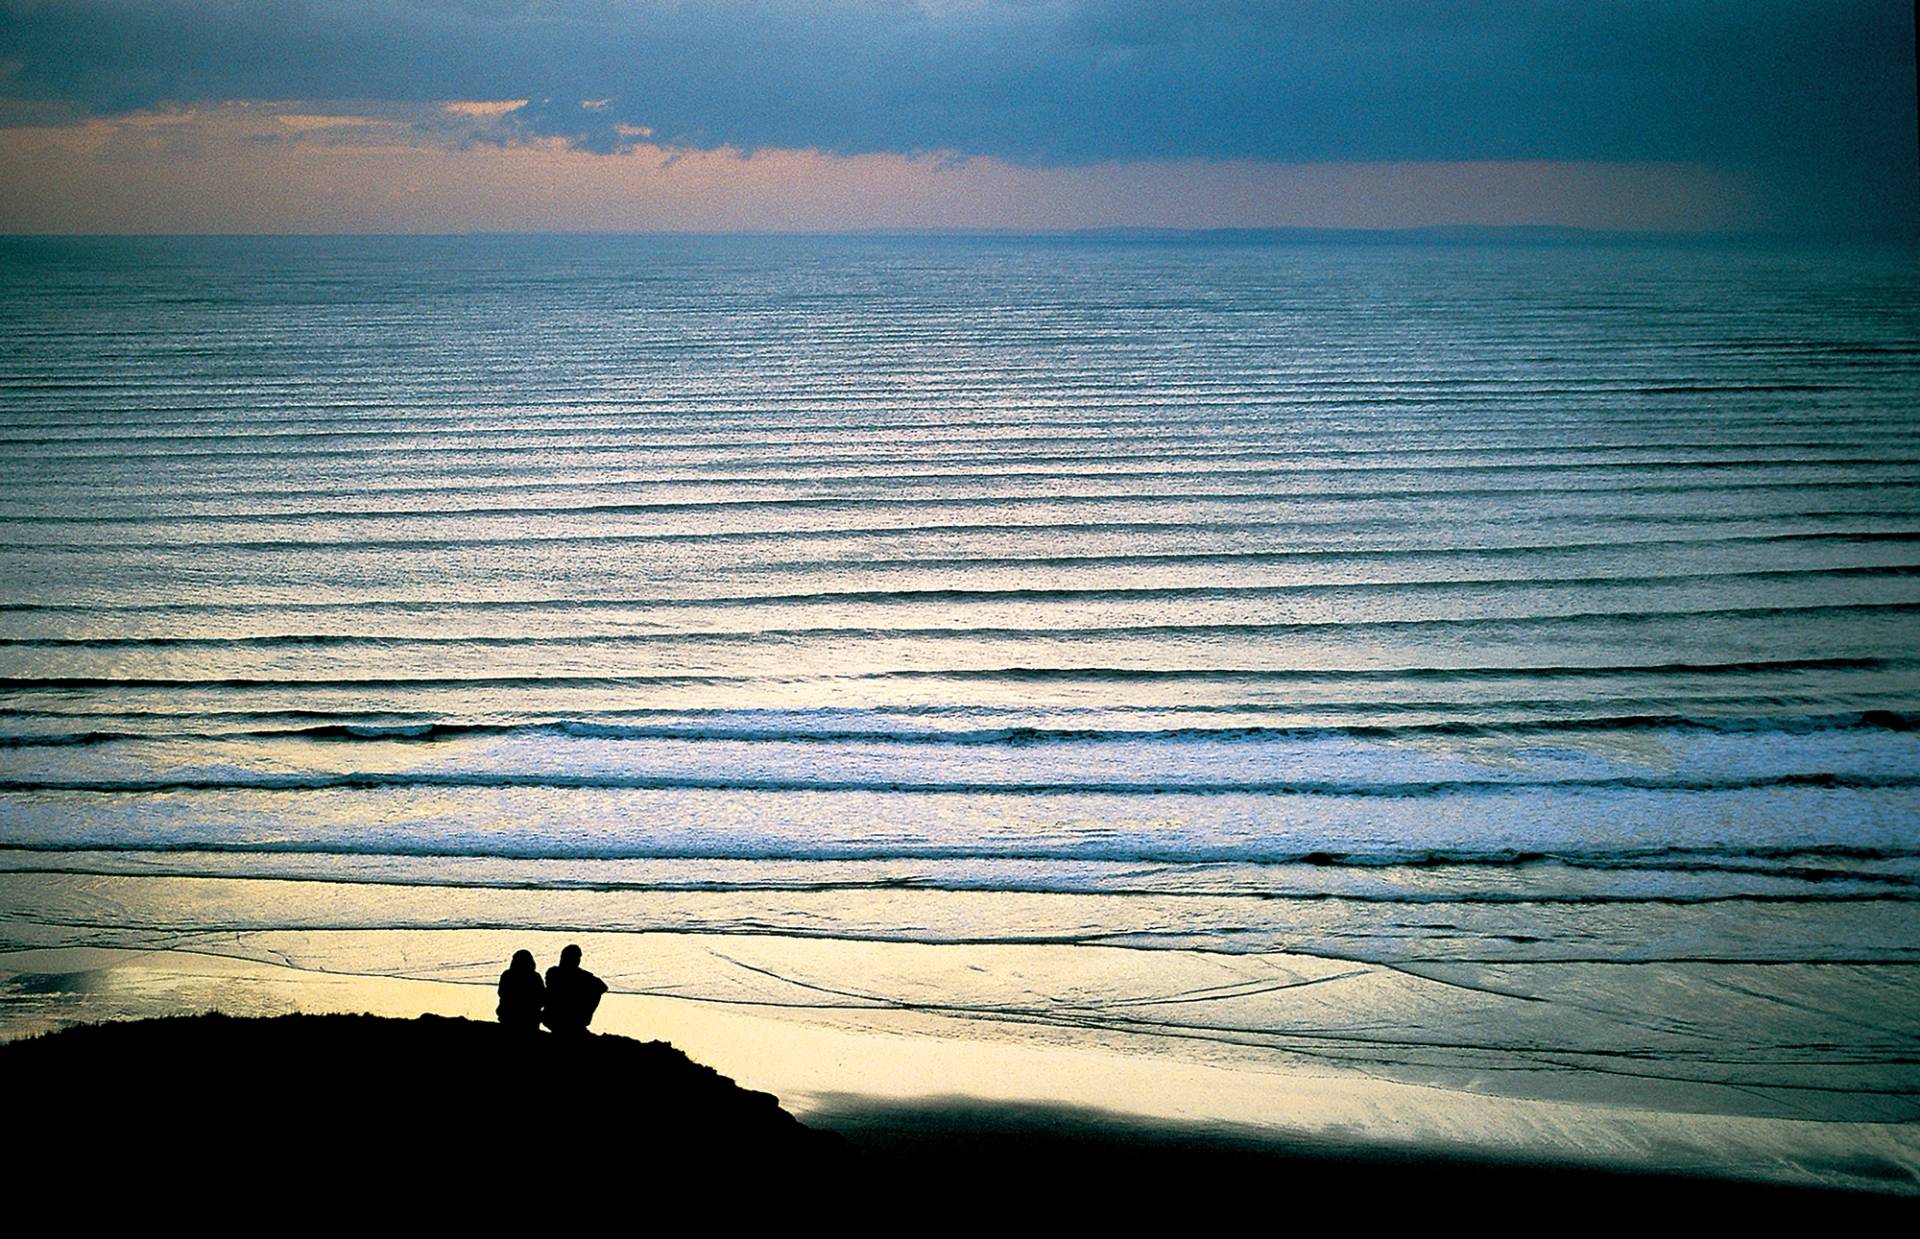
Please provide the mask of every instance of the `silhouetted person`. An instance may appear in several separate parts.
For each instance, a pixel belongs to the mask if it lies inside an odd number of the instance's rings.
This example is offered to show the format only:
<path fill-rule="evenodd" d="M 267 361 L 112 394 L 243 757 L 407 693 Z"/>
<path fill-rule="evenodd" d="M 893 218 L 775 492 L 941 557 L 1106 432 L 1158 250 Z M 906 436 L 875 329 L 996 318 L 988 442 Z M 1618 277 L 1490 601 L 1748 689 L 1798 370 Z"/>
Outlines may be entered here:
<path fill-rule="evenodd" d="M 598 1004 L 608 987 L 596 976 L 580 967 L 581 948 L 571 944 L 562 951 L 559 964 L 546 971 L 546 1004 L 542 1022 L 557 1035 L 584 1036 Z"/>
<path fill-rule="evenodd" d="M 498 988 L 499 1000 L 496 1012 L 499 1022 L 511 1030 L 532 1033 L 538 1031 L 546 998 L 546 988 L 542 981 L 532 954 L 526 950 L 519 950 L 513 955 L 509 968 L 501 974 Z"/>

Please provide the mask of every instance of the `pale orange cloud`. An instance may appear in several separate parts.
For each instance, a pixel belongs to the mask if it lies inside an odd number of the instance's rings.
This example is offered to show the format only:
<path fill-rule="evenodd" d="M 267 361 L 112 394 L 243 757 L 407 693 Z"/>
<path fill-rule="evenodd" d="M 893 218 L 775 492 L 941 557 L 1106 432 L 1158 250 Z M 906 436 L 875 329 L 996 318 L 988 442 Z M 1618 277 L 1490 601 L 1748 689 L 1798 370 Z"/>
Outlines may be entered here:
<path fill-rule="evenodd" d="M 306 132 L 325 129 L 356 128 L 370 125 L 381 126 L 391 126 L 403 123 L 395 120 L 354 115 L 340 115 L 297 113 L 280 113 L 273 116 L 274 121 L 287 128 L 299 132 Z"/>
<path fill-rule="evenodd" d="M 442 104 L 442 109 L 450 114 L 480 118 L 488 118 L 497 117 L 524 107 L 529 101 L 525 99 L 507 100 L 450 101 Z"/>
<path fill-rule="evenodd" d="M 686 150 L 643 144 L 618 155 L 592 154 L 553 139 L 509 140 L 484 124 L 518 107 L 516 101 L 455 101 L 413 118 L 255 103 L 0 130 L 0 232 L 408 232 L 626 230 L 1064 229 L 1090 227 L 1399 227 L 1462 224 L 1553 224 L 1599 228 L 1708 229 L 1755 223 L 1748 189 L 1724 173 L 1694 164 L 1502 163 L 1276 163 L 1196 160 L 1119 162 L 1073 167 L 1036 167 L 948 154 L 840 156 L 811 150 Z M 456 117 L 453 131 L 435 131 L 430 113 Z"/>

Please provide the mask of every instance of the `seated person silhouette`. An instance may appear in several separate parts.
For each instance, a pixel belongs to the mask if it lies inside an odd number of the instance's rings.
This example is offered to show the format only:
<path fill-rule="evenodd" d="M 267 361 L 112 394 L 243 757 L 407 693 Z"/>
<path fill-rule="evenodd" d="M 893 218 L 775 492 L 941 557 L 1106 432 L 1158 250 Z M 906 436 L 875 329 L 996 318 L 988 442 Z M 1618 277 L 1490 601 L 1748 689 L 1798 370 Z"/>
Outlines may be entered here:
<path fill-rule="evenodd" d="M 571 944 L 562 951 L 559 964 L 546 971 L 546 1002 L 542 1022 L 557 1035 L 584 1037 L 601 998 L 609 988 L 598 977 L 580 967 L 581 948 Z"/>
<path fill-rule="evenodd" d="M 501 974 L 498 989 L 499 1001 L 495 1012 L 500 1023 L 515 1032 L 538 1032 L 546 991 L 531 952 L 519 949 L 513 956 L 509 968 Z"/>

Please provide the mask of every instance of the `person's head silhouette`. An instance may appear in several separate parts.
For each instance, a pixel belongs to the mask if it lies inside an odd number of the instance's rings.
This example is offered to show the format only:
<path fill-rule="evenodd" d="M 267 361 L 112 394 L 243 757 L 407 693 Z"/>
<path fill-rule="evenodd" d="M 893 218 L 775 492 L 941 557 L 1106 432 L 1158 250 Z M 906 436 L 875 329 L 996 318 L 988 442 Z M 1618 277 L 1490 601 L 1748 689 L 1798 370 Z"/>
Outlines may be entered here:
<path fill-rule="evenodd" d="M 582 956 L 581 948 L 577 945 L 570 944 L 563 949 L 560 956 L 560 963 L 562 967 L 575 968 L 579 966 Z"/>
<path fill-rule="evenodd" d="M 523 949 L 515 952 L 511 959 L 510 968 L 515 971 L 531 971 L 535 969 L 535 961 L 530 951 Z"/>

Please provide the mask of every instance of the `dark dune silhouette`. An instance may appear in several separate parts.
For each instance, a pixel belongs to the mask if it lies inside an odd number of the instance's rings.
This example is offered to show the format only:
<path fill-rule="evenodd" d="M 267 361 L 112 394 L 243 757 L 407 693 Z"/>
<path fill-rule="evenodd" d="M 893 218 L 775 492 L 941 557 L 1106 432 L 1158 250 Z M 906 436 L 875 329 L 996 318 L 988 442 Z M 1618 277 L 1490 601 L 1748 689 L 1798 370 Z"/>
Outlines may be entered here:
<path fill-rule="evenodd" d="M 738 1166 L 743 1160 L 801 1170 L 844 1155 L 837 1137 L 804 1127 L 769 1094 L 746 1090 L 668 1044 L 603 1035 L 563 1038 L 462 1019 L 320 1015 L 238 1018 L 209 1014 L 74 1027 L 0 1046 L 0 1067 L 15 1135 L 31 1131 L 12 1163 L 48 1172 L 139 1166 L 149 1172 L 269 1153 L 277 1165 L 326 1165 L 377 1157 L 401 1180 L 420 1175 L 474 1175 L 476 1168 L 563 1155 L 574 1173 L 629 1176 L 640 1163 L 658 1169 L 713 1160 Z"/>

